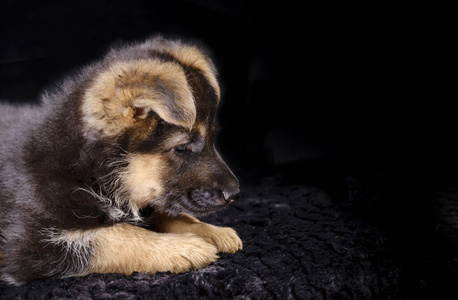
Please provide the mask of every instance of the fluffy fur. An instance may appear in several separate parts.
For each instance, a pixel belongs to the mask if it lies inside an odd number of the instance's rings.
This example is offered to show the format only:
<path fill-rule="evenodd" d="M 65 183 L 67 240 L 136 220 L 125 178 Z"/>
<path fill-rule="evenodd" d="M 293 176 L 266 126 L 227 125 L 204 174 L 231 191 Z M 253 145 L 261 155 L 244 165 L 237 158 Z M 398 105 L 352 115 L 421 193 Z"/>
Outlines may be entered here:
<path fill-rule="evenodd" d="M 213 146 L 215 110 L 220 99 L 220 91 L 213 63 L 205 51 L 193 45 L 156 37 L 139 44 L 128 45 L 111 50 L 104 59 L 85 68 L 81 72 L 65 81 L 57 90 L 43 94 L 41 105 L 20 107 L 4 104 L 0 106 L 0 250 L 3 258 L 1 267 L 2 279 L 14 285 L 51 276 L 78 276 L 96 272 L 118 272 L 122 273 L 167 271 L 180 272 L 204 267 L 218 258 L 217 252 L 234 252 L 242 248 L 242 243 L 234 230 L 204 223 L 195 218 L 219 210 L 237 198 L 239 193 L 238 181 L 222 160 Z"/>

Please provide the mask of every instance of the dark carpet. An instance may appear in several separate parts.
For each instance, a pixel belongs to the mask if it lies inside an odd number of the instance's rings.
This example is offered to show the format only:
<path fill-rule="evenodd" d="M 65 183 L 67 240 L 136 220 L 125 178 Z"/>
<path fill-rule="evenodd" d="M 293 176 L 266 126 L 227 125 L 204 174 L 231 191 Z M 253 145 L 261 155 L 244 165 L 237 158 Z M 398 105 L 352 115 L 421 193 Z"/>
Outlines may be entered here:
<path fill-rule="evenodd" d="M 223 253 L 220 259 L 206 268 L 182 274 L 161 273 L 155 274 L 134 273 L 130 276 L 118 274 L 94 274 L 80 278 L 51 279 L 33 282 L 20 287 L 0 286 L 1 299 L 373 299 L 452 299 L 456 296 L 457 262 L 455 237 L 458 227 L 454 225 L 458 209 L 458 188 L 453 183 L 422 187 L 422 198 L 416 198 L 409 187 L 414 184 L 383 175 L 360 175 L 321 171 L 302 171 L 308 166 L 296 165 L 242 181 L 243 196 L 226 210 L 206 219 L 209 223 L 236 228 L 244 243 L 244 249 L 233 255 Z"/>

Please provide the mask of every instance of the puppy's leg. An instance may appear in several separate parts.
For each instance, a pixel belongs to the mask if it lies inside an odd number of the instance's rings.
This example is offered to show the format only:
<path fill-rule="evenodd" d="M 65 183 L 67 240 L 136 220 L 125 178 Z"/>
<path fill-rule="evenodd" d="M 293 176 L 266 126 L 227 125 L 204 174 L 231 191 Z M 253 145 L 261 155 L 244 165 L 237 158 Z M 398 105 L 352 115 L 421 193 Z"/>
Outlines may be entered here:
<path fill-rule="evenodd" d="M 61 230 L 54 228 L 40 230 L 39 235 L 23 237 L 19 237 L 15 240 L 10 239 L 3 255 L 2 275 L 1 279 L 11 284 L 18 285 L 28 281 L 57 275 L 62 277 L 75 276 L 81 276 L 91 273 L 122 273 L 129 274 L 135 271 L 153 273 L 159 271 L 169 271 L 177 273 L 199 268 L 203 268 L 218 258 L 216 248 L 199 237 L 192 234 L 166 234 L 153 232 L 130 224 L 117 224 L 112 226 L 83 230 Z"/>
<path fill-rule="evenodd" d="M 153 273 L 159 271 L 169 271 L 177 273 L 184 272 L 189 270 L 202 268 L 217 260 L 217 249 L 212 245 L 197 236 L 190 234 L 167 234 L 154 232 L 135 226 L 128 224 L 118 224 L 114 226 L 98 229 L 94 241 L 94 248 L 92 257 L 89 263 L 89 273 L 122 273 L 129 274 L 135 271 Z"/>
<path fill-rule="evenodd" d="M 233 228 L 225 227 L 220 227 L 199 221 L 199 220 L 187 214 L 180 214 L 176 217 L 172 217 L 161 213 L 155 213 L 150 223 L 151 229 L 158 232 L 175 233 L 192 233 L 202 238 L 207 242 L 215 246 L 221 252 L 234 253 L 243 248 L 243 243 Z"/>

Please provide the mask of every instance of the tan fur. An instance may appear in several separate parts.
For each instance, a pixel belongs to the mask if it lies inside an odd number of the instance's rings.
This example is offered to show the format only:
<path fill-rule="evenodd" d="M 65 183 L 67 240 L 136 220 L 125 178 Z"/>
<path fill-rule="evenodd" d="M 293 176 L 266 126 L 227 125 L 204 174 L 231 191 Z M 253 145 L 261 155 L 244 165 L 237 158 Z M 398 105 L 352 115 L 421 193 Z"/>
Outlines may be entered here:
<path fill-rule="evenodd" d="M 217 79 L 217 74 L 216 69 L 209 57 L 196 47 L 191 45 L 184 45 L 177 41 L 160 40 L 160 43 L 156 45 L 159 51 L 170 54 L 185 65 L 201 70 L 207 79 L 210 84 L 214 89 L 218 99 L 219 100 L 221 96 L 221 91 Z"/>
<path fill-rule="evenodd" d="M 170 49 L 173 51 L 172 53 L 175 57 L 186 65 L 196 68 L 202 71 L 204 75 L 207 79 L 212 87 L 213 87 L 218 98 L 219 101 L 220 97 L 220 88 L 216 76 L 216 71 L 214 67 L 210 62 L 208 58 L 201 53 L 196 47 L 186 46 L 188 47 L 177 47 Z"/>
<path fill-rule="evenodd" d="M 162 142 L 165 148 L 172 148 L 177 146 L 183 144 L 189 143 L 192 140 L 190 135 L 189 132 L 177 132 L 173 133 L 169 136 Z M 202 139 L 205 139 L 207 130 L 204 124 L 196 122 L 192 130 L 192 132 L 198 132 Z"/>
<path fill-rule="evenodd" d="M 178 145 L 188 143 L 190 140 L 189 134 L 182 132 L 176 132 L 166 138 L 166 139 L 163 143 L 164 146 L 168 148 L 172 148 L 178 146 Z"/>
<path fill-rule="evenodd" d="M 137 211 L 142 208 L 151 203 L 162 194 L 163 190 L 162 183 L 159 176 L 164 172 L 164 164 L 159 154 L 131 154 L 126 158 L 128 162 L 127 170 L 121 174 L 122 185 L 130 199 L 129 204 L 131 207 L 131 211 Z"/>
<path fill-rule="evenodd" d="M 199 220 L 187 214 L 181 214 L 176 217 L 171 217 L 157 212 L 154 216 L 154 222 L 152 225 L 153 229 L 159 232 L 174 233 L 192 233 L 202 238 L 207 242 L 215 246 L 219 252 L 235 253 L 237 251 L 243 249 L 243 244 L 234 229 L 227 227 L 220 227 L 199 221 Z"/>
<path fill-rule="evenodd" d="M 202 138 L 205 138 L 207 134 L 207 129 L 205 125 L 201 123 L 196 123 L 195 126 L 197 129 L 199 133 Z"/>
<path fill-rule="evenodd" d="M 166 122 L 191 129 L 196 119 L 196 109 L 192 92 L 188 84 L 183 69 L 176 64 L 152 59 L 116 63 L 96 76 L 93 84 L 85 93 L 82 105 L 82 115 L 88 132 L 102 133 L 104 136 L 113 137 L 120 134 L 125 128 L 132 127 L 140 119 L 144 118 L 149 110 L 153 110 Z M 171 97 L 174 99 L 164 99 L 164 97 Z"/>
<path fill-rule="evenodd" d="M 159 271 L 169 271 L 177 273 L 184 272 L 193 269 L 202 268 L 215 261 L 218 257 L 216 254 L 216 248 L 202 239 L 191 234 L 163 234 L 154 232 L 128 224 L 117 224 L 113 226 L 99 229 L 98 228 L 94 243 L 95 248 L 89 266 L 89 273 L 119 273 L 130 274 L 135 271 L 140 272 L 148 272 L 153 273 Z"/>

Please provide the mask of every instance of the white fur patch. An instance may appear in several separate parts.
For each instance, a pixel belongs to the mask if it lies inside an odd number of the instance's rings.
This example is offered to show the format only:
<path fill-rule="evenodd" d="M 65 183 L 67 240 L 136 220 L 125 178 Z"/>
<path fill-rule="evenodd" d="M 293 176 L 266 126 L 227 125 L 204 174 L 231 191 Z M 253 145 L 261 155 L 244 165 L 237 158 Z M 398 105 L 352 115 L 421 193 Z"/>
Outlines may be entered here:
<path fill-rule="evenodd" d="M 60 230 L 52 227 L 39 231 L 43 236 L 42 241 L 48 244 L 54 244 L 60 246 L 65 250 L 64 255 L 59 259 L 61 260 L 55 262 L 57 266 L 56 269 L 60 270 L 59 266 L 65 259 L 70 254 L 73 262 L 71 270 L 66 270 L 58 272 L 66 276 L 66 274 L 71 274 L 68 276 L 82 276 L 88 274 L 88 266 L 92 253 L 95 236 L 97 231 L 96 229 L 90 230 Z M 50 275 L 52 275 L 52 271 Z"/>
<path fill-rule="evenodd" d="M 2 274 L 1 276 L 1 280 L 11 285 L 19 286 L 24 284 L 25 283 L 21 281 L 17 281 L 13 276 L 6 274 Z"/>

